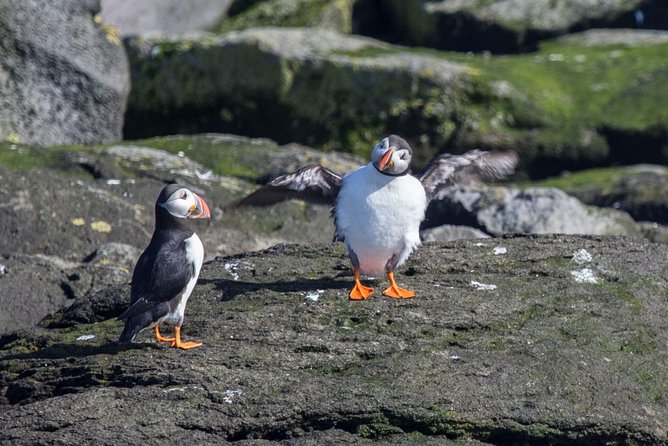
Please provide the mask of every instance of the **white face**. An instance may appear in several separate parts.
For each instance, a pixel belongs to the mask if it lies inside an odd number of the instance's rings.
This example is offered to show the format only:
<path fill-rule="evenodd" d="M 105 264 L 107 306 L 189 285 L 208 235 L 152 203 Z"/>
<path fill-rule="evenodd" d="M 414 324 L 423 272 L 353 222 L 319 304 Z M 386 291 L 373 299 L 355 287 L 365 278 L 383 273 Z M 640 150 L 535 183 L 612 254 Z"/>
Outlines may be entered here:
<path fill-rule="evenodd" d="M 410 167 L 411 155 L 408 149 L 395 146 L 390 146 L 389 138 L 387 136 L 377 144 L 372 151 L 371 157 L 373 165 L 380 171 L 393 175 L 397 175 L 403 173 Z M 386 154 L 391 150 L 392 152 L 386 160 Z"/>
<path fill-rule="evenodd" d="M 177 218 L 187 218 L 197 207 L 197 200 L 194 194 L 189 190 L 185 188 L 181 188 L 174 192 L 165 203 L 160 203 L 159 205 L 168 211 L 173 216 Z"/>

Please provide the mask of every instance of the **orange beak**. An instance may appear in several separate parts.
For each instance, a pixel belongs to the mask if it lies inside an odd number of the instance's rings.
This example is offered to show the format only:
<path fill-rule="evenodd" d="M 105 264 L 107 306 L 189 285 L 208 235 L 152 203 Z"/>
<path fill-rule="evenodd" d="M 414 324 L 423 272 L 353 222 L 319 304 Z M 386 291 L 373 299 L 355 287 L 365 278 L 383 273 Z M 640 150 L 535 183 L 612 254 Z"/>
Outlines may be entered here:
<path fill-rule="evenodd" d="M 386 153 L 384 154 L 379 163 L 378 169 L 381 171 L 385 170 L 386 167 L 390 161 L 393 153 L 394 153 L 394 147 L 390 147 Z"/>
<path fill-rule="evenodd" d="M 194 194 L 197 204 L 194 210 L 189 217 L 192 218 L 210 218 L 211 215 L 210 210 L 207 204 L 201 197 L 196 194 Z"/>

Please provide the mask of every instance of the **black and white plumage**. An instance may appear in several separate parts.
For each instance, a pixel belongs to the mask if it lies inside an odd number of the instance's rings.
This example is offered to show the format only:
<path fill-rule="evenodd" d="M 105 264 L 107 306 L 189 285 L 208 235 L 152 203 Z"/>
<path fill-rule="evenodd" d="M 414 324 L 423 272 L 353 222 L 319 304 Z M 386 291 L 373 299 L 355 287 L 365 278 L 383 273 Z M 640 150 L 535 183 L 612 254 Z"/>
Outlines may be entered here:
<path fill-rule="evenodd" d="M 154 328 L 157 340 L 161 342 L 171 342 L 171 347 L 184 348 L 192 348 L 202 344 L 182 341 L 180 337 L 180 329 L 183 322 L 185 309 L 189 297 L 197 281 L 204 257 L 203 245 L 198 236 L 187 225 L 186 218 L 210 218 L 210 211 L 206 202 L 196 194 L 177 184 L 171 184 L 163 188 L 155 204 L 155 227 L 151 241 L 138 260 L 133 273 L 131 288 L 131 299 L 129 307 L 119 318 L 125 320 L 125 327 L 118 342 L 132 342 L 139 332 L 148 328 Z M 163 321 L 175 326 L 173 338 L 166 338 L 161 335 L 158 327 Z"/>
<path fill-rule="evenodd" d="M 429 203 L 439 190 L 450 185 L 466 183 L 477 179 L 487 181 L 503 178 L 513 173 L 518 161 L 515 152 L 489 152 L 473 150 L 461 155 L 442 154 L 435 157 L 418 176 L 410 175 L 410 164 L 413 152 L 409 144 L 399 136 L 391 135 L 378 142 L 372 150 L 370 163 L 353 171 L 342 177 L 321 165 L 311 165 L 275 179 L 240 201 L 239 206 L 265 206 L 289 199 L 300 199 L 308 202 L 332 204 L 335 223 L 335 239 L 346 244 L 353 267 L 356 285 L 350 293 L 350 299 L 366 299 L 374 290 L 361 284 L 359 277 L 360 273 L 374 275 L 386 273 L 391 285 L 382 293 L 390 297 L 399 298 L 415 297 L 415 293 L 395 285 L 394 272 L 420 244 L 419 229 Z"/>

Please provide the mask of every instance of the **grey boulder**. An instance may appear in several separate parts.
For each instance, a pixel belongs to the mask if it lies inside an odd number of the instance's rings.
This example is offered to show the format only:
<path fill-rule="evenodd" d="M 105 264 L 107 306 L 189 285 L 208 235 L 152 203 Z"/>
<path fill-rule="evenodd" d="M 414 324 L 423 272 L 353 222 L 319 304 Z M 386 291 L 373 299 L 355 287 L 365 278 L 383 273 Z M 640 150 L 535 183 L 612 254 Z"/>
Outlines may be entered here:
<path fill-rule="evenodd" d="M 47 0 L 0 0 L 0 138 L 41 145 L 53 145 L 73 143 L 97 143 L 121 139 L 124 114 L 129 87 L 129 67 L 117 30 L 100 22 L 96 14 L 99 10 L 99 0 L 66 0 L 55 2 Z"/>
<path fill-rule="evenodd" d="M 556 233 L 571 234 L 621 235 L 641 236 L 641 232 L 634 221 L 626 212 L 607 208 L 599 208 L 585 205 L 577 199 L 556 188 L 534 188 L 524 189 L 501 187 L 492 188 L 458 187 L 442 191 L 431 205 L 427 214 L 427 226 L 447 223 L 454 224 L 465 224 L 479 228 L 489 234 L 498 235 L 509 233 L 536 234 Z"/>

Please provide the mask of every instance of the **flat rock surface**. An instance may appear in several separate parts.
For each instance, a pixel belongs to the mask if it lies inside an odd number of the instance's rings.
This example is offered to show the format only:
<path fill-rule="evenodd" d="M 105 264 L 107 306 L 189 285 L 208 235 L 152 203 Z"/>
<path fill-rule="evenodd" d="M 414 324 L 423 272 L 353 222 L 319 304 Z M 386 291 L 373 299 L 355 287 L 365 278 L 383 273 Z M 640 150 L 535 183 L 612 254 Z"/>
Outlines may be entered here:
<path fill-rule="evenodd" d="M 130 347 L 114 344 L 122 325 L 113 317 L 123 311 L 129 295 L 128 285 L 112 286 L 42 323 L 42 327 L 5 334 L 0 340 L 0 444 L 137 444 L 141 442 L 271 444 L 365 444 L 375 438 L 381 444 L 450 444 L 569 444 L 660 444 L 668 441 L 665 421 L 668 417 L 668 281 L 665 276 L 668 246 L 629 237 L 603 236 L 527 236 L 424 245 L 396 275 L 400 284 L 417 292 L 416 299 L 399 301 L 379 296 L 387 281 L 378 277 L 375 295 L 365 302 L 350 302 L 346 296 L 352 281 L 347 257 L 341 245 L 283 245 L 264 251 L 216 259 L 206 264 L 186 312 L 185 339 L 204 342 L 202 347 L 184 352 L 156 345 L 147 333 Z"/>

